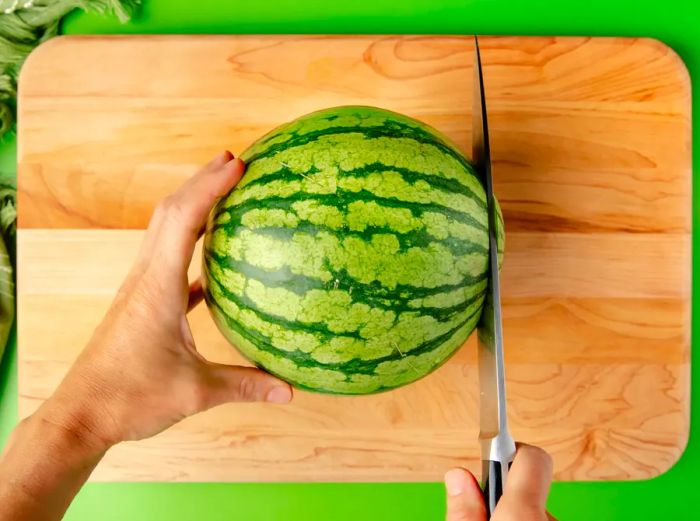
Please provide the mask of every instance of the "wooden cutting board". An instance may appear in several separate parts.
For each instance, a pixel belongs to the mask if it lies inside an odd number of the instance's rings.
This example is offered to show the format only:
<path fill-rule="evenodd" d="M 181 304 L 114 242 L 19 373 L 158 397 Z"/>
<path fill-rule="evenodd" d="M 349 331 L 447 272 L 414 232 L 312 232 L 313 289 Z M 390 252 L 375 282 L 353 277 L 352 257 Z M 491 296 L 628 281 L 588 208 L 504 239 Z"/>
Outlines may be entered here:
<path fill-rule="evenodd" d="M 497 193 L 506 216 L 507 240 L 503 279 L 504 323 L 510 419 L 515 438 L 546 447 L 554 455 L 556 478 L 563 480 L 642 479 L 666 471 L 684 451 L 689 429 L 690 151 L 690 86 L 685 66 L 670 49 L 653 40 L 492 37 L 482 43 Z M 376 105 L 414 116 L 444 131 L 465 150 L 470 150 L 472 42 L 466 37 L 322 36 L 165 36 L 161 37 L 70 37 L 54 39 L 31 55 L 21 76 L 19 107 L 19 387 L 21 415 L 28 415 L 50 394 L 90 336 L 132 260 L 153 206 L 217 152 L 227 147 L 237 153 L 272 127 L 313 110 L 343 104 Z M 478 472 L 478 400 L 473 338 L 446 366 L 416 384 L 389 393 L 363 397 L 331 397 L 299 392 L 292 406 L 261 404 L 226 405 L 186 420 L 151 440 L 115 446 L 93 475 L 98 480 L 215 481 L 438 480 L 449 466 L 462 464 Z M 243 362 L 218 332 L 203 305 L 190 314 L 194 335 L 204 355 L 216 361 Z"/>

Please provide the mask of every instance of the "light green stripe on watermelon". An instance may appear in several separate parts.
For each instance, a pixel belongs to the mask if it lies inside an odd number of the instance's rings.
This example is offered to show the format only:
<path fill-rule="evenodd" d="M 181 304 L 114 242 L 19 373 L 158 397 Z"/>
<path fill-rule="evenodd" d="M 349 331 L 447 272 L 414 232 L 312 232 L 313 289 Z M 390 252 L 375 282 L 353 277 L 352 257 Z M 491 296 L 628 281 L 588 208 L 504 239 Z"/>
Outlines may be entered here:
<path fill-rule="evenodd" d="M 274 208 L 260 208 L 249 206 L 221 213 L 213 223 L 218 227 L 227 227 L 230 233 L 241 226 L 251 229 L 259 229 L 281 227 L 296 229 L 310 224 L 314 225 L 320 230 L 351 232 L 392 233 L 414 238 L 407 243 L 414 243 L 423 233 L 427 233 L 431 239 L 441 241 L 448 239 L 466 241 L 483 250 L 488 247 L 488 236 L 481 230 L 451 218 L 441 213 L 427 211 L 416 216 L 410 209 L 384 206 L 375 201 L 354 201 L 347 204 L 344 210 L 336 206 L 309 199 L 283 203 Z M 450 241 L 445 244 L 455 243 Z"/>
<path fill-rule="evenodd" d="M 437 367 L 465 339 L 465 332 L 473 330 L 482 302 L 477 302 L 460 317 L 436 330 L 430 327 L 431 334 L 427 337 L 416 336 L 416 325 L 411 317 L 396 324 L 392 329 L 374 337 L 369 345 L 347 337 L 339 336 L 326 342 L 320 342 L 311 333 L 302 338 L 297 331 L 290 331 L 273 324 L 266 323 L 248 309 L 243 309 L 227 299 L 215 282 L 207 294 L 216 320 L 223 328 L 226 335 L 249 358 L 263 364 L 272 373 L 295 382 L 297 386 L 334 393 L 346 393 L 371 392 L 388 389 L 416 379 Z M 365 359 L 369 351 L 379 359 Z M 409 344 L 423 341 L 417 347 Z"/>
<path fill-rule="evenodd" d="M 289 180 L 313 173 L 321 172 L 328 176 L 360 176 L 379 171 L 394 169 L 412 181 L 422 180 L 437 188 L 442 188 L 477 199 L 483 207 L 485 203 L 485 191 L 472 171 L 465 167 L 463 160 L 443 153 L 442 149 L 432 144 L 421 143 L 409 137 L 383 137 L 373 138 L 361 133 L 348 133 L 323 136 L 310 143 L 282 150 L 272 156 L 254 160 L 241 183 L 241 189 L 270 182 L 275 179 Z M 361 153 L 350 155 L 344 152 L 349 147 L 360 149 Z M 386 149 L 392 149 L 394 159 L 390 162 L 386 161 Z"/>
<path fill-rule="evenodd" d="M 303 352 L 309 352 L 318 347 L 325 338 L 321 338 L 313 333 L 291 329 L 265 320 L 254 311 L 241 306 L 232 300 L 225 297 L 224 293 L 218 284 L 214 284 L 209 287 L 211 296 L 226 316 L 241 323 L 248 331 L 263 333 L 269 338 L 269 342 L 279 350 L 290 351 L 299 350 Z"/>
<path fill-rule="evenodd" d="M 311 193 L 335 193 L 338 186 L 343 188 L 343 183 L 362 187 L 374 194 L 373 186 L 379 196 L 386 196 L 387 191 L 392 191 L 395 199 L 411 202 L 430 202 L 441 205 L 477 218 L 484 216 L 485 194 L 475 175 L 452 158 L 450 164 L 440 165 L 448 157 L 438 151 L 419 153 L 414 150 L 416 143 L 409 139 L 377 139 L 367 140 L 361 135 L 347 134 L 341 136 L 346 143 L 338 142 L 337 136 L 325 136 L 329 143 L 323 143 L 323 147 L 316 142 L 305 154 L 296 149 L 281 152 L 269 160 L 260 160 L 250 165 L 240 185 L 225 202 L 225 206 L 239 203 L 249 199 L 263 199 L 270 196 L 284 197 L 299 190 L 299 186 Z M 378 158 L 385 156 L 387 148 L 392 148 L 400 164 L 379 163 Z M 362 149 L 362 154 L 348 156 L 342 153 L 346 146 L 356 146 Z M 407 152 L 402 154 L 401 147 L 413 152 L 413 156 Z M 428 199 L 425 193 L 433 191 L 434 195 Z M 370 178 L 369 184 L 361 182 L 366 177 Z M 445 176 L 445 171 L 453 173 Z"/>
<path fill-rule="evenodd" d="M 377 294 L 371 286 L 360 286 L 343 281 L 328 288 L 313 279 L 284 274 L 275 281 L 264 272 L 244 264 L 209 257 L 205 264 L 210 276 L 229 292 L 232 298 L 241 301 L 248 299 L 247 305 L 259 311 L 288 321 L 315 322 L 324 322 L 331 332 L 340 332 L 333 327 L 335 321 L 340 321 L 340 327 L 348 331 L 356 331 L 361 325 L 376 324 L 377 320 L 388 323 L 399 315 L 408 312 L 413 315 L 417 312 L 429 315 L 442 322 L 465 310 L 481 297 L 485 288 L 485 279 L 472 285 L 464 285 L 455 290 L 411 300 L 395 295 L 388 299 L 386 294 Z M 322 318 L 301 311 L 316 307 Z M 325 316 L 336 312 L 344 317 L 337 319 Z M 353 322 L 355 326 L 347 328 Z"/>
<path fill-rule="evenodd" d="M 487 260 L 482 253 L 469 253 L 455 258 L 448 248 L 438 243 L 432 243 L 424 248 L 412 248 L 405 252 L 399 252 L 399 240 L 393 235 L 374 234 L 369 242 L 353 237 L 340 238 L 329 233 L 321 232 L 316 235 L 296 234 L 288 241 L 280 240 L 245 228 L 233 237 L 221 228 L 213 232 L 209 249 L 214 252 L 227 252 L 235 260 L 241 260 L 267 271 L 274 272 L 288 266 L 292 273 L 319 279 L 324 282 L 332 281 L 334 272 L 346 271 L 350 277 L 363 284 L 377 283 L 391 290 L 400 284 L 428 288 L 460 283 L 466 278 L 475 279 L 484 276 L 487 269 Z"/>
<path fill-rule="evenodd" d="M 222 213 L 216 221 L 216 227 L 225 227 L 227 234 L 231 234 L 242 227 L 256 231 L 265 230 L 265 234 L 289 240 L 296 231 L 314 235 L 322 231 L 331 233 L 341 231 L 346 236 L 356 236 L 370 241 L 373 234 L 392 234 L 397 236 L 400 246 L 400 251 L 405 251 L 411 247 L 424 247 L 433 242 L 439 242 L 449 248 L 453 254 L 460 255 L 473 252 L 486 253 L 488 246 L 487 236 L 474 228 L 435 212 L 427 212 L 421 219 L 414 217 L 410 211 L 404 208 L 383 207 L 375 202 L 356 201 L 348 205 L 346 213 L 333 206 L 320 204 L 315 201 L 297 201 L 288 208 L 250 208 L 242 214 L 236 213 L 236 218 L 232 219 L 230 213 Z M 287 228 L 289 232 L 285 232 L 279 228 Z"/>
<path fill-rule="evenodd" d="M 245 290 L 236 292 L 222 290 L 224 297 L 240 306 L 252 310 L 265 320 L 292 329 L 311 332 L 324 342 L 341 333 L 359 339 L 377 334 L 382 327 L 387 328 L 407 316 L 416 317 L 420 315 L 430 316 L 436 323 L 447 323 L 466 311 L 470 312 L 483 298 L 483 291 L 462 290 L 463 298 L 446 306 L 420 306 L 418 300 L 408 301 L 400 301 L 369 297 L 356 291 L 351 291 L 353 287 L 324 291 L 312 289 L 302 293 L 284 284 L 263 286 L 259 280 L 251 277 Z M 320 303 L 324 299 L 332 299 L 330 310 L 338 309 L 338 302 L 346 302 L 347 307 L 343 309 L 342 317 L 324 321 L 321 317 L 328 314 L 329 309 L 320 315 L 310 314 L 302 307 Z M 222 268 L 215 261 L 209 264 L 210 279 L 222 288 L 227 286 L 227 268 Z M 293 317 L 289 314 L 290 306 L 299 306 L 293 310 Z"/>
<path fill-rule="evenodd" d="M 221 327 L 224 334 L 246 357 L 265 367 L 268 371 L 282 378 L 293 382 L 299 387 L 319 392 L 339 394 L 365 394 L 394 388 L 416 380 L 440 366 L 463 342 L 466 337 L 474 328 L 479 317 L 478 313 L 467 319 L 464 324 L 439 341 L 435 349 L 413 355 L 401 356 L 376 364 L 372 372 L 357 372 L 347 369 L 342 363 L 336 366 L 312 365 L 299 364 L 293 357 L 284 357 L 284 351 L 259 348 L 246 331 L 242 330 L 214 304 L 211 309 L 215 320 Z"/>
<path fill-rule="evenodd" d="M 413 143 L 406 143 L 407 147 L 392 155 L 392 159 L 399 160 L 403 158 L 412 159 L 420 164 L 426 154 L 435 155 L 435 161 L 452 160 L 462 166 L 456 170 L 457 175 L 467 178 L 464 174 L 465 170 L 473 172 L 473 168 L 450 140 L 435 130 L 415 120 L 387 111 L 371 108 L 372 115 L 357 117 L 358 107 L 340 107 L 333 110 L 334 114 L 326 114 L 332 119 L 328 119 L 319 113 L 314 113 L 274 130 L 272 134 L 264 137 L 243 153 L 240 157 L 247 163 L 262 162 L 267 158 L 280 155 L 287 150 L 295 150 L 294 158 L 304 156 L 298 149 L 306 145 L 313 145 L 322 150 L 324 138 L 329 137 L 335 139 L 334 144 L 348 144 L 336 141 L 350 135 L 350 139 L 362 139 L 387 145 L 382 139 L 402 140 L 407 139 Z M 372 150 L 373 143 L 363 143 L 362 147 L 357 149 L 364 158 L 367 150 Z M 377 147 L 380 163 L 387 163 L 386 149 Z M 484 193 L 480 186 L 475 185 L 479 193 Z M 394 150 L 399 144 L 391 144 Z M 428 172 L 435 174 L 432 168 Z M 473 180 L 466 180 L 471 184 Z"/>
<path fill-rule="evenodd" d="M 355 200 L 375 202 L 384 206 L 404 208 L 418 212 L 429 212 L 444 213 L 452 218 L 464 223 L 476 225 L 484 231 L 487 225 L 484 209 L 467 214 L 461 210 L 477 205 L 473 200 L 460 195 L 431 189 L 426 183 L 407 184 L 396 172 L 388 171 L 382 174 L 375 174 L 365 177 L 356 177 L 324 178 L 322 183 L 317 183 L 314 176 L 295 181 L 274 181 L 264 185 L 255 185 L 246 190 L 234 193 L 226 203 L 230 207 L 245 210 L 249 207 L 259 206 L 261 200 L 275 205 L 279 202 L 316 201 L 321 204 L 335 202 L 342 205 Z"/>
<path fill-rule="evenodd" d="M 470 198 L 476 197 L 472 191 L 455 180 L 441 178 L 433 174 L 424 174 L 405 168 L 377 163 L 369 164 L 357 169 L 347 171 L 335 169 L 320 170 L 314 167 L 307 171 L 292 171 L 285 162 L 281 162 L 277 170 L 265 172 L 264 176 L 248 182 L 239 190 L 248 190 L 254 187 L 266 186 L 274 182 L 284 182 L 308 180 L 314 182 L 320 186 L 326 186 L 329 178 L 367 177 L 372 174 L 381 174 L 390 171 L 400 174 L 404 181 L 411 184 L 420 183 L 426 183 L 432 188 L 446 192 L 464 195 Z M 475 200 L 479 206 L 484 206 L 485 202 L 478 195 Z"/>
<path fill-rule="evenodd" d="M 432 288 L 425 288 L 412 285 L 399 285 L 392 289 L 381 286 L 375 283 L 365 284 L 350 277 L 346 271 L 333 272 L 331 280 L 323 281 L 319 279 L 294 273 L 286 266 L 273 272 L 268 271 L 231 257 L 222 257 L 211 251 L 207 250 L 205 254 L 205 263 L 213 263 L 224 269 L 231 269 L 249 278 L 264 281 L 267 286 L 273 287 L 280 286 L 301 294 L 311 289 L 341 289 L 353 295 L 354 299 L 385 307 L 392 303 L 396 306 L 411 299 L 428 297 L 459 289 L 466 290 L 469 286 L 483 282 L 486 278 L 486 274 L 475 278 L 467 277 L 454 284 L 445 285 Z"/>
<path fill-rule="evenodd" d="M 373 107 L 365 107 L 352 106 L 348 107 L 338 107 L 310 113 L 295 120 L 277 127 L 254 143 L 246 150 L 244 155 L 249 159 L 256 156 L 260 156 L 267 152 L 271 147 L 288 146 L 290 140 L 304 135 L 322 132 L 337 128 L 354 128 L 359 129 L 379 127 L 387 123 L 398 124 L 410 129 L 425 130 L 429 127 L 413 119 L 400 114 Z M 447 139 L 433 129 L 429 129 L 434 135 L 441 135 L 443 140 Z"/>
<path fill-rule="evenodd" d="M 294 191 L 303 189 L 303 182 L 286 183 L 283 189 L 284 194 L 280 196 L 270 196 L 263 199 L 267 208 L 284 209 L 289 211 L 295 204 L 301 201 L 315 203 L 321 205 L 336 205 L 340 211 L 346 211 L 348 205 L 356 201 L 373 202 L 383 207 L 405 209 L 409 209 L 414 216 L 420 217 L 430 213 L 438 213 L 452 220 L 485 232 L 487 227 L 469 215 L 438 204 L 401 201 L 392 197 L 382 198 L 365 191 L 353 191 L 336 188 L 335 193 L 301 192 Z M 229 222 L 233 225 L 238 224 L 242 215 L 252 209 L 262 207 L 260 201 L 256 199 L 249 199 L 244 202 L 233 206 L 220 208 L 222 213 L 230 213 Z"/>
<path fill-rule="evenodd" d="M 451 335 L 480 310 L 481 300 L 449 322 L 439 324 L 428 332 L 417 333 L 415 320 L 429 321 L 429 317 L 403 316 L 390 328 L 379 333 L 370 340 L 365 355 L 361 358 L 354 357 L 350 360 L 335 363 L 321 362 L 314 357 L 314 352 L 322 346 L 312 349 L 296 350 L 288 353 L 298 366 L 311 366 L 318 365 L 335 370 L 339 369 L 370 374 L 380 365 L 386 362 L 425 353 L 437 348 L 444 337 Z M 218 283 L 214 283 L 209 293 L 210 303 L 215 305 L 226 319 L 232 323 L 242 336 L 249 339 L 258 337 L 258 348 L 277 353 L 281 348 L 267 335 L 269 331 L 276 333 L 275 322 L 270 330 L 260 324 L 266 318 L 253 316 L 250 309 L 245 308 L 230 300 Z M 340 335 L 336 338 L 348 338 L 348 335 Z M 321 339 L 323 333 L 319 332 L 316 338 Z M 367 356 L 368 351 L 372 353 L 371 357 Z"/>
<path fill-rule="evenodd" d="M 382 199 L 391 199 L 403 202 L 442 206 L 460 213 L 465 213 L 486 229 L 487 222 L 482 212 L 477 209 L 481 206 L 473 199 L 459 194 L 435 189 L 422 180 L 415 183 L 408 183 L 398 172 L 388 170 L 381 173 L 373 173 L 365 177 L 340 177 L 338 181 L 338 188 L 342 191 L 348 191 L 354 193 L 365 192 Z"/>
<path fill-rule="evenodd" d="M 475 283 L 449 291 L 421 298 L 413 299 L 408 302 L 409 307 L 418 309 L 421 308 L 426 308 L 448 309 L 461 304 L 472 300 L 485 292 L 487 285 L 487 279 L 485 278 Z"/>
<path fill-rule="evenodd" d="M 483 296 L 482 291 L 472 293 L 462 306 L 441 322 L 431 315 L 419 315 L 417 311 L 427 311 L 405 307 L 402 313 L 370 307 L 361 302 L 355 302 L 348 292 L 338 290 L 324 291 L 312 290 L 302 295 L 280 288 L 269 288 L 256 280 L 248 280 L 242 288 L 238 273 L 209 262 L 206 267 L 214 284 L 210 285 L 210 292 L 213 298 L 228 316 L 242 323 L 246 328 L 262 332 L 273 331 L 279 336 L 278 326 L 286 324 L 287 328 L 307 332 L 312 336 L 301 338 L 307 347 L 312 338 L 319 341 L 327 341 L 330 337 L 329 333 L 340 335 L 354 334 L 355 338 L 366 339 L 367 355 L 359 358 L 373 359 L 387 354 L 386 350 L 392 346 L 404 353 L 409 353 L 417 346 L 447 332 L 480 307 Z M 255 312 L 242 317 L 241 310 Z M 223 290 L 224 285 L 237 290 Z M 273 339 L 271 345 L 278 347 Z M 327 353 L 324 360 L 330 360 Z"/>

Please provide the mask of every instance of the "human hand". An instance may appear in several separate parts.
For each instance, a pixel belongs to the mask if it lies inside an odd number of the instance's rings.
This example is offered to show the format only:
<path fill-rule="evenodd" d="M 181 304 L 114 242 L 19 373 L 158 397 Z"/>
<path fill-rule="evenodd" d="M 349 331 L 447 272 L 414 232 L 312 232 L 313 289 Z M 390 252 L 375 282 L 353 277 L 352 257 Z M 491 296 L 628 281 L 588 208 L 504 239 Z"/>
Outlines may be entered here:
<path fill-rule="evenodd" d="M 492 521 L 556 521 L 546 510 L 546 503 L 552 479 L 552 459 L 544 450 L 530 445 L 518 444 L 518 448 L 506 482 L 504 492 L 491 518 Z M 457 468 L 449 471 L 445 476 L 445 482 L 447 494 L 447 508 L 446 521 L 487 521 L 487 513 L 481 489 L 475 477 L 465 469 Z"/>
<path fill-rule="evenodd" d="M 240 180 L 245 168 L 242 161 L 225 152 L 213 160 L 158 206 L 153 214 L 137 259 L 105 317 L 87 346 L 55 393 L 37 412 L 44 421 L 55 424 L 104 449 L 121 441 L 148 438 L 190 415 L 229 401 L 265 401 L 285 404 L 292 399 L 292 390 L 288 384 L 258 369 L 217 364 L 205 360 L 196 349 L 185 313 L 202 300 L 201 281 L 188 284 L 187 271 L 196 243 L 205 225 L 209 213 L 217 198 L 225 194 Z"/>

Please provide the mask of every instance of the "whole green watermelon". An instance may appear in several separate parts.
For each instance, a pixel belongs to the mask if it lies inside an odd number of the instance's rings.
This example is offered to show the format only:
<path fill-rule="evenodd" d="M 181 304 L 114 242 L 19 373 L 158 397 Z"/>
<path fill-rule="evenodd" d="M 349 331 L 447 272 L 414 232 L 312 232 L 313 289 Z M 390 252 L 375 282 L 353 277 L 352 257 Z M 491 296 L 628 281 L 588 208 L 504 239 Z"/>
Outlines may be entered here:
<path fill-rule="evenodd" d="M 487 283 L 488 243 L 485 192 L 471 165 L 455 145 L 434 129 L 412 118 L 377 108 L 352 106 L 317 111 L 277 128 L 253 144 L 241 156 L 248 166 L 242 182 L 215 206 L 208 221 L 203 257 L 203 279 L 207 303 L 220 330 L 247 358 L 268 371 L 301 388 L 325 393 L 362 394 L 387 390 L 417 380 L 441 365 L 466 341 L 479 319 Z M 499 251 L 503 242 L 502 219 L 499 210 Z"/>

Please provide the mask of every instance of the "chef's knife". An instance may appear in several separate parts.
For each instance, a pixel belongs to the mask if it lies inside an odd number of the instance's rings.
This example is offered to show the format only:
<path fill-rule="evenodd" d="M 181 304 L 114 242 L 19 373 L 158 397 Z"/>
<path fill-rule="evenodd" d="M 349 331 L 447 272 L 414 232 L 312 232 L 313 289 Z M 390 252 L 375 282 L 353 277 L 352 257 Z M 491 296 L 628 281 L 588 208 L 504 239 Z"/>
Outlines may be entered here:
<path fill-rule="evenodd" d="M 488 210 L 489 250 L 488 283 L 484 306 L 477 330 L 480 395 L 480 440 L 482 456 L 482 486 L 489 518 L 502 494 L 509 468 L 516 451 L 515 444 L 508 430 L 507 421 L 502 334 L 498 249 L 495 223 L 498 218 L 494 198 L 486 105 L 478 39 L 475 35 L 474 91 L 473 96 L 473 132 L 472 143 L 473 160 L 485 190 Z"/>

